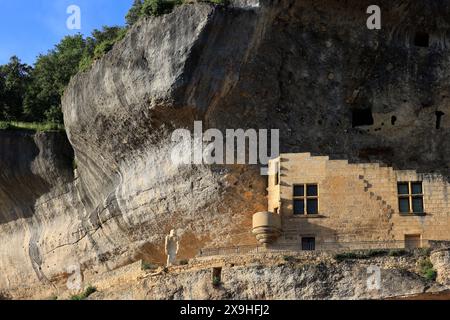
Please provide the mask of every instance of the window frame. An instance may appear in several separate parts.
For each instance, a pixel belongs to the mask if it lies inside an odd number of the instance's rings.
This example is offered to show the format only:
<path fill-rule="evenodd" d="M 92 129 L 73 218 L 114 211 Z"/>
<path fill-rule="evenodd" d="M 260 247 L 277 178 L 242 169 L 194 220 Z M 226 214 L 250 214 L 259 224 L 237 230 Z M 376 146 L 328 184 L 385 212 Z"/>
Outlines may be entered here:
<path fill-rule="evenodd" d="M 320 204 L 319 199 L 320 195 L 319 188 L 319 184 L 317 183 L 298 183 L 293 185 L 292 192 L 293 192 L 292 203 L 293 206 L 292 211 L 294 216 L 318 216 L 320 211 Z M 316 200 L 317 202 L 317 213 L 308 213 L 308 200 Z M 299 201 L 297 200 L 302 200 L 303 202 L 303 214 L 299 213 L 295 213 L 295 201 Z M 307 193 L 308 186 L 314 186 L 317 188 L 317 192 L 316 196 L 308 196 L 308 191 Z M 297 187 L 303 187 L 304 193 L 303 191 L 303 196 L 296 196 L 295 193 L 295 188 Z"/>
<path fill-rule="evenodd" d="M 316 237 L 314 236 L 302 236 L 301 239 L 301 245 L 302 251 L 316 251 L 316 242 L 317 244 Z M 305 248 L 306 245 L 308 245 L 308 248 Z"/>
<path fill-rule="evenodd" d="M 398 209 L 400 214 L 405 215 L 421 215 L 425 213 L 424 198 L 423 182 L 421 181 L 398 181 L 397 184 L 397 189 Z M 422 210 L 421 212 L 414 212 L 413 199 L 418 198 L 422 199 L 421 200 Z M 408 199 L 408 212 L 402 212 L 401 209 L 400 200 L 402 199 Z M 408 188 L 408 193 L 402 194 L 399 193 L 399 185 L 403 185 L 401 184 L 405 185 L 406 184 Z M 413 193 L 413 184 L 420 184 L 421 188 L 421 193 Z"/>

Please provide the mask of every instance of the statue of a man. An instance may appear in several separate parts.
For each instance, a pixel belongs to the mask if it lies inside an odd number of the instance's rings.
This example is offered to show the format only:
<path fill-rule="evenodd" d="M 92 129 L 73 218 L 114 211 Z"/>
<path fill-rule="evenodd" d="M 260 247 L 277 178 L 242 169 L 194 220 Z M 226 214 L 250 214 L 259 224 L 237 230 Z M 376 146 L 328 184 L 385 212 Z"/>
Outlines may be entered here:
<path fill-rule="evenodd" d="M 179 245 L 178 238 L 175 233 L 175 230 L 171 230 L 169 235 L 167 237 L 166 235 L 165 244 L 165 252 L 167 256 L 167 267 L 172 266 L 176 261 L 176 256 L 178 252 L 179 248 Z"/>

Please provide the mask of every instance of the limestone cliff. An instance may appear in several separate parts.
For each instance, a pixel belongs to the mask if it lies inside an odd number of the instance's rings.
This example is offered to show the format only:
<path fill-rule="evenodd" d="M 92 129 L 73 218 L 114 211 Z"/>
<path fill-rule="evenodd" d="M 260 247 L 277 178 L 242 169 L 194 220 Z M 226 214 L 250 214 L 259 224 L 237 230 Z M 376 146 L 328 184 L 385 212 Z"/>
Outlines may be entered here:
<path fill-rule="evenodd" d="M 450 12 L 449 1 L 379 1 L 383 10 L 383 29 L 369 32 L 366 27 L 368 1 L 309 0 L 241 1 L 229 8 L 201 3 L 177 7 L 173 13 L 160 17 L 143 19 L 130 30 L 124 39 L 89 70 L 74 77 L 63 98 L 64 119 L 70 146 L 52 135 L 22 135 L 0 133 L 0 257 L 0 288 L 13 288 L 67 277 L 70 266 L 79 265 L 83 271 L 103 272 L 140 259 L 156 263 L 163 262 L 163 239 L 170 229 L 177 229 L 181 237 L 181 258 L 192 258 L 201 247 L 255 243 L 250 231 L 252 213 L 266 208 L 266 181 L 257 167 L 235 166 L 174 166 L 170 159 L 171 146 L 170 133 L 175 128 L 191 128 L 195 119 L 204 122 L 204 128 L 277 128 L 281 130 L 281 152 L 311 152 L 354 161 L 380 160 L 399 168 L 439 172 L 447 177 L 450 154 L 449 123 L 450 71 L 448 57 Z M 429 47 L 414 46 L 418 31 L 429 36 Z M 76 172 L 72 174 L 71 145 L 75 154 Z"/>

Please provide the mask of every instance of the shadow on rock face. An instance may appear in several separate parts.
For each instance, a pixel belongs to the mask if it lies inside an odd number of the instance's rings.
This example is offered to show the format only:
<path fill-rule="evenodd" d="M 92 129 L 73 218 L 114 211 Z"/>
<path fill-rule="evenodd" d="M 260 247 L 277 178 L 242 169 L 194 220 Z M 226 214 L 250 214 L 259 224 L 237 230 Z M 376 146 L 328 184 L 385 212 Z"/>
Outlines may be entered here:
<path fill-rule="evenodd" d="M 36 133 L 13 131 L 9 132 L 0 132 L 0 213 L 0 224 L 23 218 L 30 218 L 33 214 L 33 206 L 39 197 L 47 193 L 54 187 L 73 180 L 72 162 L 73 158 L 73 152 L 64 134 L 58 133 Z"/>

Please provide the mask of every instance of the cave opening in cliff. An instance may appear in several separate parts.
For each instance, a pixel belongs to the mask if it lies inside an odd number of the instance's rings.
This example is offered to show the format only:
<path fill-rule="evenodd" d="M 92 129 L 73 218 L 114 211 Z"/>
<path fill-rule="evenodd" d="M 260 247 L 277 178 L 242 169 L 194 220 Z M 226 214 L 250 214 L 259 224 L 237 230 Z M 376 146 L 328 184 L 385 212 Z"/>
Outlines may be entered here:
<path fill-rule="evenodd" d="M 394 126 L 396 124 L 397 118 L 396 116 L 392 116 L 391 119 L 391 124 Z"/>
<path fill-rule="evenodd" d="M 436 118 L 436 129 L 440 129 L 441 125 L 442 117 L 446 114 L 441 111 L 437 111 L 435 112 Z"/>
<path fill-rule="evenodd" d="M 352 124 L 353 128 L 361 126 L 373 125 L 374 123 L 373 114 L 372 116 L 372 111 L 369 107 L 368 109 L 356 109 L 352 110 Z"/>
<path fill-rule="evenodd" d="M 428 33 L 421 31 L 417 31 L 415 35 L 414 41 L 414 45 L 420 47 L 429 47 L 430 37 Z"/>

